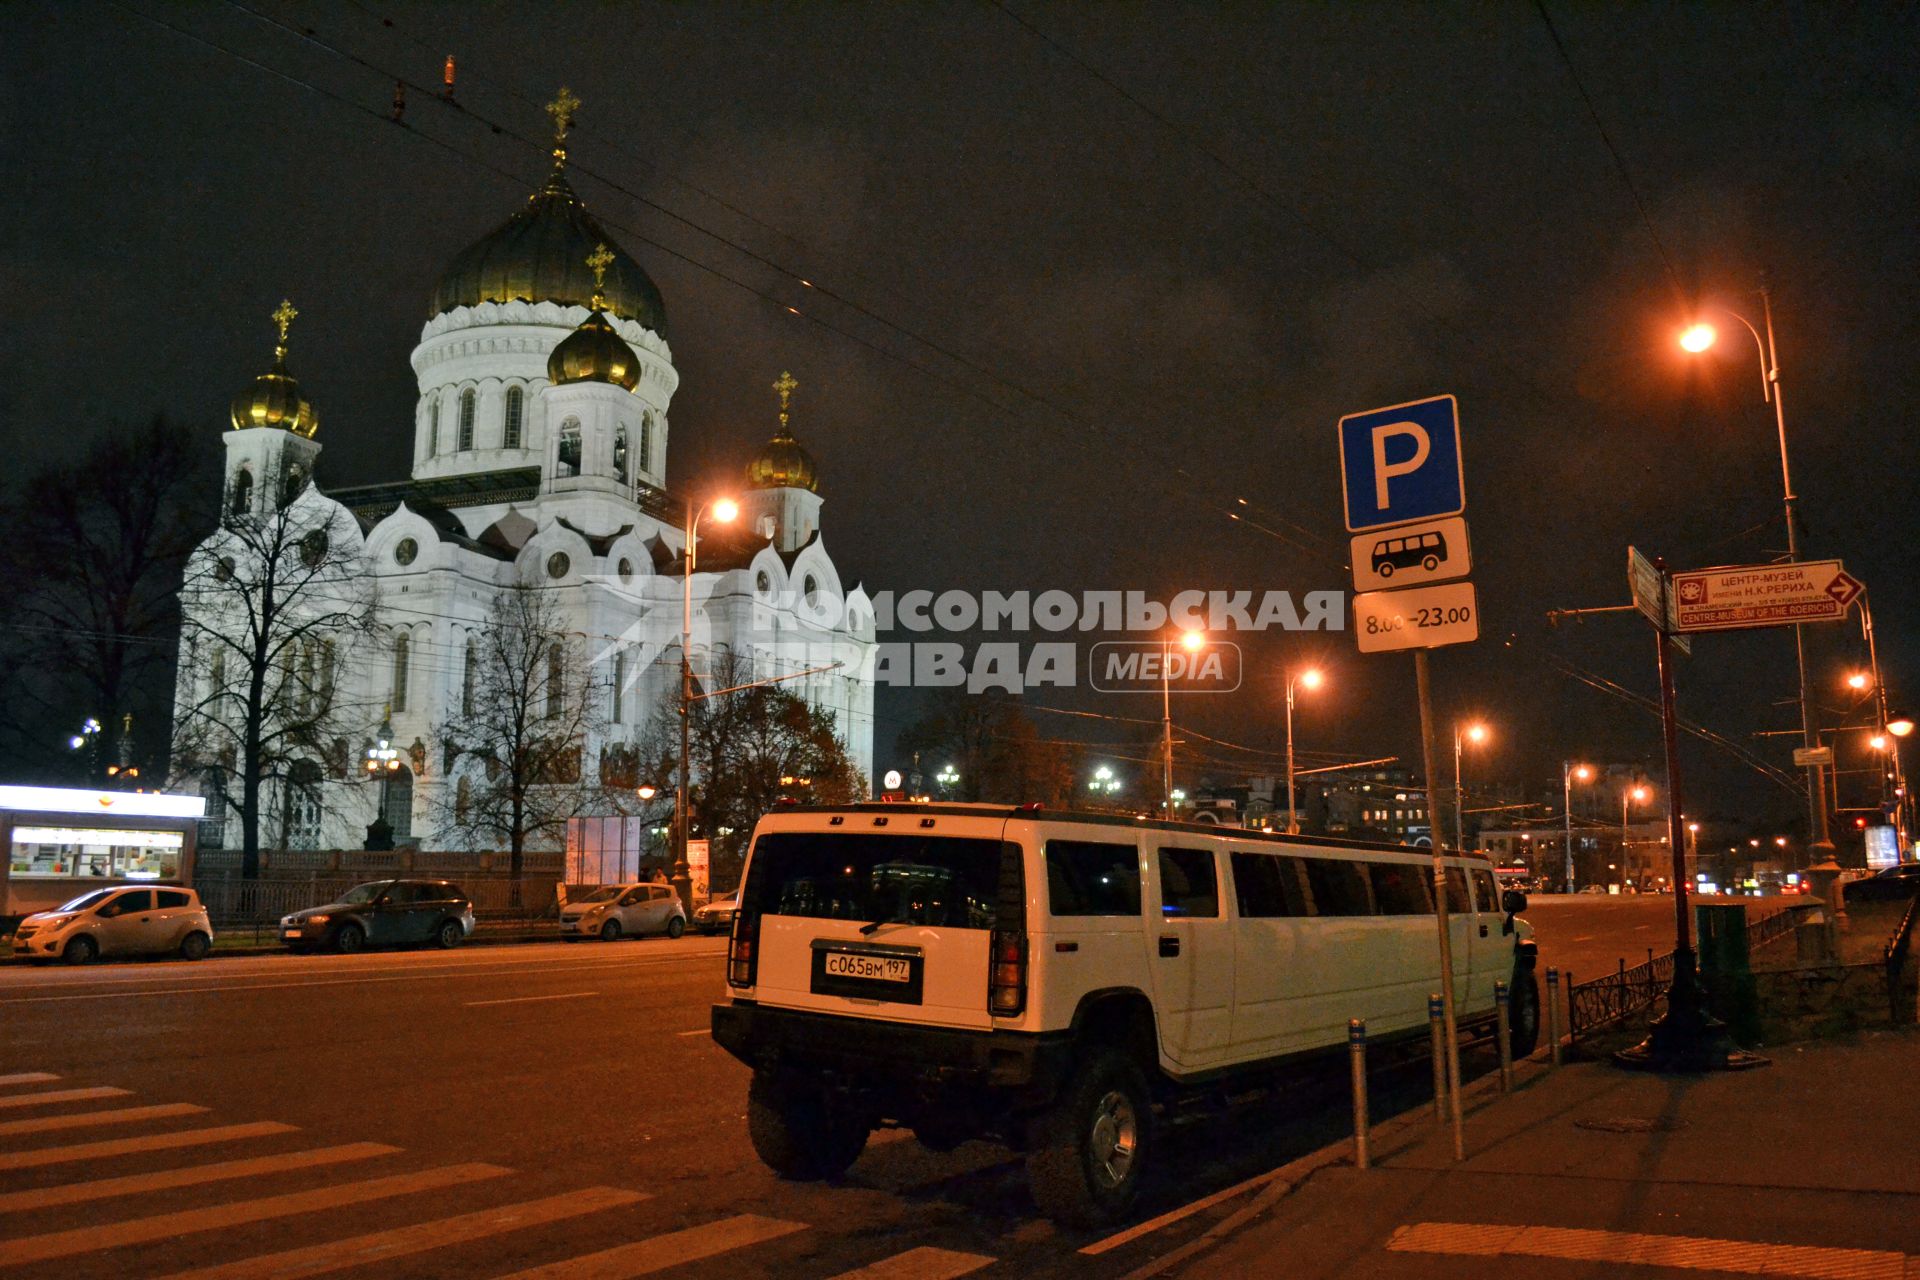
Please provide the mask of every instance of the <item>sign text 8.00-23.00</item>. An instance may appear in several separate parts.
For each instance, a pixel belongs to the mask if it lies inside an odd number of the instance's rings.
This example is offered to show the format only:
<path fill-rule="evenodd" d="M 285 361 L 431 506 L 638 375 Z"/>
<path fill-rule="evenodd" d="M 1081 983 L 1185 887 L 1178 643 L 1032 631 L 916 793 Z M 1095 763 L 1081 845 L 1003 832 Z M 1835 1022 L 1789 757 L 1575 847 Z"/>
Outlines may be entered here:
<path fill-rule="evenodd" d="M 1353 598 L 1353 625 L 1359 651 L 1365 653 L 1430 648 L 1473 641 L 1478 638 L 1477 600 L 1472 583 L 1462 581 L 1400 591 L 1360 593 Z"/>

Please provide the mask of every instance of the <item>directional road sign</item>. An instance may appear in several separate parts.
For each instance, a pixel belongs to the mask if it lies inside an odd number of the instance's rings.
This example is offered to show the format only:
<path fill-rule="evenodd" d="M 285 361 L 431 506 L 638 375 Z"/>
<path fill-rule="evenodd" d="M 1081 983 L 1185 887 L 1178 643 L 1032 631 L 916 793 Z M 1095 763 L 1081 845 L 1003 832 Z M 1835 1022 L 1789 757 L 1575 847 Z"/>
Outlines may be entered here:
<path fill-rule="evenodd" d="M 1661 612 L 1661 574 L 1654 564 L 1635 548 L 1629 546 L 1629 582 L 1634 604 L 1655 626 L 1668 632 L 1671 643 L 1690 656 L 1692 651 L 1690 638 L 1678 633 L 1675 609 L 1675 594 L 1669 584 L 1664 621 Z"/>
<path fill-rule="evenodd" d="M 1467 524 L 1463 517 L 1446 517 L 1361 534 L 1351 538 L 1350 553 L 1356 592 L 1417 585 L 1467 576 L 1471 568 Z"/>
<path fill-rule="evenodd" d="M 1457 403 L 1453 395 L 1444 396 L 1342 417 L 1339 432 L 1347 528 L 1352 534 L 1413 521 L 1461 514 L 1465 507 Z"/>
<path fill-rule="evenodd" d="M 1359 652 L 1366 653 L 1433 648 L 1474 641 L 1478 639 L 1478 617 L 1476 593 L 1472 582 L 1460 581 L 1415 588 L 1357 594 L 1353 601 L 1353 624 Z"/>
<path fill-rule="evenodd" d="M 1864 586 L 1845 572 L 1839 559 L 1718 568 L 1674 573 L 1671 582 L 1677 628 L 1684 632 L 1742 629 L 1844 619 Z"/>

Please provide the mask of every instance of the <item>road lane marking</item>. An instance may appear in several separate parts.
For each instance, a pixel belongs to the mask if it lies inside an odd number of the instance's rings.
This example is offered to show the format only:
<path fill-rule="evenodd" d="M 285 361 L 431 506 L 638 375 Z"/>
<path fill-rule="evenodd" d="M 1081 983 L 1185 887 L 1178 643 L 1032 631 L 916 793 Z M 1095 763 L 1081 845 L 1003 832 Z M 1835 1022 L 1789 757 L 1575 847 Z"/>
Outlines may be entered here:
<path fill-rule="evenodd" d="M 60 1077 L 52 1073 L 40 1072 L 23 1072 L 0 1076 L 0 1086 L 10 1086 L 24 1084 L 44 1083 L 58 1080 Z"/>
<path fill-rule="evenodd" d="M 629 1280 L 807 1229 L 807 1224 L 750 1215 L 735 1216 L 517 1272 L 500 1280 Z"/>
<path fill-rule="evenodd" d="M 72 1256 L 310 1212 L 333 1209 L 416 1192 L 444 1188 L 506 1175 L 512 1170 L 496 1165 L 470 1163 L 274 1196 L 83 1227 L 0 1242 L 0 1267 Z"/>
<path fill-rule="evenodd" d="M 555 1222 L 649 1199 L 645 1193 L 607 1187 L 591 1187 L 555 1196 L 274 1253 L 175 1274 L 165 1280 L 291 1280 L 456 1245 L 492 1235 Z"/>
<path fill-rule="evenodd" d="M 206 1113 L 210 1108 L 188 1103 L 171 1103 L 12 1121 L 0 1121 L 0 1136 L 99 1126 L 143 1120 Z"/>
<path fill-rule="evenodd" d="M 118 1196 L 317 1167 L 397 1153 L 402 1149 L 377 1143 L 358 1143 L 215 1163 L 0 1194 L 0 1213 L 44 1208 Z"/>
<path fill-rule="evenodd" d="M 1592 940 L 1598 935 L 1582 935 L 1570 940 L 1574 942 L 1583 942 Z"/>
<path fill-rule="evenodd" d="M 1908 1255 L 1893 1251 L 1805 1246 L 1722 1239 L 1502 1224 L 1422 1223 L 1398 1227 L 1385 1246 L 1393 1251 L 1491 1257 L 1510 1255 L 1685 1269 L 1853 1280 L 1899 1280 L 1911 1274 Z"/>
<path fill-rule="evenodd" d="M 689 1037 L 711 1035 L 710 1028 L 703 1027 L 691 1030 L 677 1032 L 676 1035 L 680 1037 Z"/>
<path fill-rule="evenodd" d="M 724 953 L 716 952 L 709 956 L 667 957 L 639 962 L 615 962 L 546 968 L 518 967 L 477 972 L 433 970 L 423 972 L 269 983 L 243 983 L 224 986 L 208 986 L 188 988 L 166 987 L 138 991 L 85 993 L 20 997 L 14 996 L 0 997 L 0 1004 L 14 1004 L 136 998 L 151 996 L 186 996 L 226 992 L 431 980 L 448 978 L 543 975 L 609 969 L 638 968 L 716 958 Z"/>
<path fill-rule="evenodd" d="M 1084 1255 L 1099 1255 L 1139 1238 L 1156 1232 L 1187 1217 L 1244 1194 L 1274 1180 L 1281 1171 L 1274 1169 L 1164 1213 L 1132 1227 L 1083 1247 L 1078 1251 Z"/>
<path fill-rule="evenodd" d="M 63 1163 L 113 1158 L 124 1155 L 208 1144 L 298 1131 L 297 1126 L 276 1122 L 251 1122 L 247 1123 L 140 1136 L 135 1138 L 108 1140 L 15 1152 L 0 1152 L 0 1172 Z"/>
<path fill-rule="evenodd" d="M 832 1280 L 948 1280 L 969 1274 L 995 1262 L 995 1257 L 930 1247 L 919 1247 L 838 1275 Z"/>
<path fill-rule="evenodd" d="M 518 1003 L 574 999 L 598 996 L 598 992 L 583 992 L 515 997 L 466 1002 L 463 1006 L 469 1008 Z"/>
<path fill-rule="evenodd" d="M 115 1087 L 101 1086 L 8 1095 L 0 1098 L 0 1109 L 21 1108 L 56 1103 L 95 1100 L 114 1097 L 130 1096 L 132 1091 Z"/>

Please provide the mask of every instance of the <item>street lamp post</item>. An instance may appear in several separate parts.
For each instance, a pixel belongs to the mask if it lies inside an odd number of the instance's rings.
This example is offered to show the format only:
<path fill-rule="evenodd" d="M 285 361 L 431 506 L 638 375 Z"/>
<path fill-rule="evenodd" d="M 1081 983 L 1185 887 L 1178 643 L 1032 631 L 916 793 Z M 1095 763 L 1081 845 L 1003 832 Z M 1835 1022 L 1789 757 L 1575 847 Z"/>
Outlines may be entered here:
<path fill-rule="evenodd" d="M 1571 809 L 1571 788 L 1573 781 L 1588 782 L 1593 776 L 1593 769 L 1586 764 L 1574 765 L 1569 761 L 1563 761 L 1563 808 L 1565 823 L 1565 892 L 1572 893 L 1575 887 L 1575 864 L 1572 840 Z"/>
<path fill-rule="evenodd" d="M 1455 785 L 1454 790 L 1455 850 L 1464 850 L 1464 800 L 1462 759 L 1464 741 L 1479 745 L 1486 741 L 1490 731 L 1484 723 L 1477 722 L 1464 726 L 1456 722 L 1454 734 Z"/>
<path fill-rule="evenodd" d="M 1302 685 L 1311 691 L 1322 683 L 1322 673 L 1316 668 L 1309 668 L 1297 673 L 1289 671 L 1286 680 L 1286 725 L 1288 817 L 1287 830 L 1288 834 L 1297 834 L 1300 829 L 1297 816 L 1293 718 L 1297 685 Z"/>
<path fill-rule="evenodd" d="M 1623 790 L 1620 865 L 1621 870 L 1620 885 L 1623 893 L 1626 885 L 1629 843 L 1629 807 L 1631 802 L 1645 803 L 1651 796 L 1650 790 L 1641 784 Z"/>
<path fill-rule="evenodd" d="M 738 514 L 737 504 L 729 498 L 720 498 L 697 508 L 689 498 L 684 533 L 683 600 L 683 624 L 680 656 L 679 753 L 675 816 L 675 860 L 670 883 L 688 915 L 692 912 L 692 885 L 688 860 L 689 823 L 688 804 L 690 762 L 690 708 L 692 700 L 692 679 L 690 657 L 691 631 L 691 587 L 697 561 L 697 533 L 700 520 L 710 511 L 717 523 L 730 523 Z"/>
<path fill-rule="evenodd" d="M 1172 820 L 1173 741 L 1171 734 L 1170 701 L 1170 681 L 1172 650 L 1172 638 L 1163 638 L 1163 650 L 1161 668 L 1163 681 L 1163 817 Z M 1180 646 L 1189 653 L 1197 652 L 1205 643 L 1205 637 L 1198 630 L 1186 630 L 1180 636 Z"/>
<path fill-rule="evenodd" d="M 1796 513 L 1797 499 L 1792 482 L 1769 291 L 1764 287 L 1759 291 L 1763 306 L 1764 339 L 1757 327 L 1736 311 L 1715 308 L 1739 322 L 1753 337 L 1760 358 L 1764 400 L 1775 408 L 1782 477 L 1789 563 L 1802 559 Z M 1825 774 L 1821 765 L 1807 765 L 1811 845 L 1809 859 L 1817 852 L 1824 861 L 1832 861 L 1833 849 L 1828 822 Z M 1794 625 L 1803 744 L 1811 753 L 1818 745 L 1807 673 L 1804 625 Z M 1680 345 L 1689 352 L 1700 353 L 1712 346 L 1717 336 L 1711 325 L 1697 323 L 1681 334 Z"/>

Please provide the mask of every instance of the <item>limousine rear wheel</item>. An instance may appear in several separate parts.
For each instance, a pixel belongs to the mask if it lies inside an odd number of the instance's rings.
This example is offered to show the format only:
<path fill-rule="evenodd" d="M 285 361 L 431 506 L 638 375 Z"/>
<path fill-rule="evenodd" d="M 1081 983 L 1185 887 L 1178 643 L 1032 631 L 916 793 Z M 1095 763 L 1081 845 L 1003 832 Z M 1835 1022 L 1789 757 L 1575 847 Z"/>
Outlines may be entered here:
<path fill-rule="evenodd" d="M 1144 1165 L 1151 1118 L 1150 1099 L 1145 1079 L 1132 1059 L 1116 1049 L 1097 1050 L 1076 1069 L 1053 1106 L 1035 1116 L 1029 1127 L 1026 1166 L 1032 1194 L 1041 1210 L 1055 1220 L 1072 1226 L 1096 1227 L 1122 1216 L 1135 1197 Z"/>
<path fill-rule="evenodd" d="M 1537 1048 L 1540 1032 L 1540 999 L 1537 978 L 1530 969 L 1516 974 L 1511 990 L 1509 1009 L 1509 1040 L 1511 1057 L 1516 1060 L 1528 1057 Z"/>
<path fill-rule="evenodd" d="M 784 1074 L 763 1070 L 755 1072 L 749 1087 L 747 1116 L 751 1143 L 760 1159 L 781 1178 L 804 1181 L 837 1178 L 853 1164 L 865 1147 L 872 1124 L 846 1100 Z"/>

